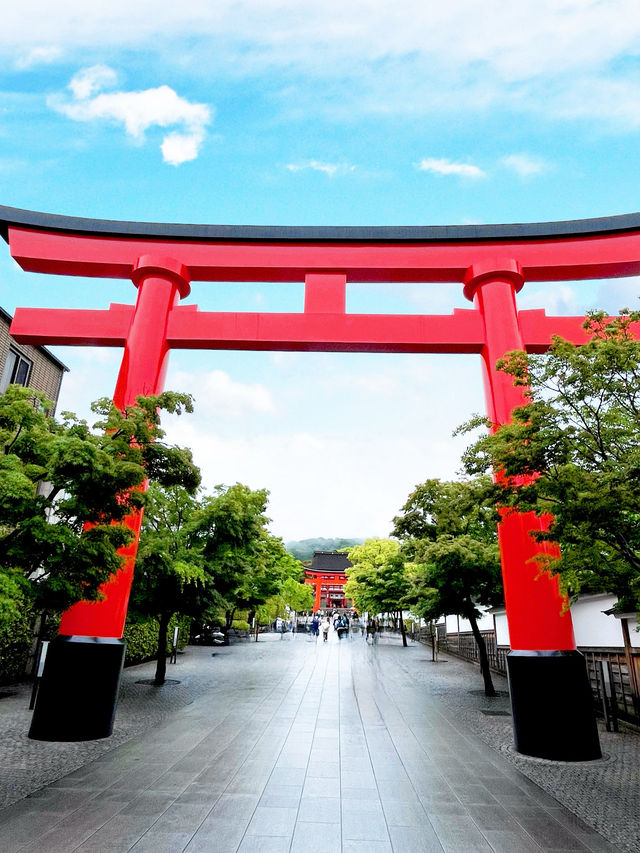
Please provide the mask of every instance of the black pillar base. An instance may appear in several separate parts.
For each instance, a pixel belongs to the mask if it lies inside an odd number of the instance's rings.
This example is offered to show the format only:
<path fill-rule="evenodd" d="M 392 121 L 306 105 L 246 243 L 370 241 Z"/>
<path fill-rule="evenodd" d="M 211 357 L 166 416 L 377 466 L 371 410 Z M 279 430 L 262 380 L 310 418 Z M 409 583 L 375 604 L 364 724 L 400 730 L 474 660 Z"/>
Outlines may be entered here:
<path fill-rule="evenodd" d="M 593 700 L 583 655 L 577 651 L 511 651 L 507 656 L 507 667 L 513 715 L 515 746 L 517 751 L 526 755 L 558 761 L 587 761 L 602 758 L 595 716 Z"/>
<path fill-rule="evenodd" d="M 29 734 L 31 739 L 64 742 L 91 740 L 109 737 L 112 732 L 125 651 L 125 642 L 114 638 L 71 636 L 58 636 L 49 646 Z"/>

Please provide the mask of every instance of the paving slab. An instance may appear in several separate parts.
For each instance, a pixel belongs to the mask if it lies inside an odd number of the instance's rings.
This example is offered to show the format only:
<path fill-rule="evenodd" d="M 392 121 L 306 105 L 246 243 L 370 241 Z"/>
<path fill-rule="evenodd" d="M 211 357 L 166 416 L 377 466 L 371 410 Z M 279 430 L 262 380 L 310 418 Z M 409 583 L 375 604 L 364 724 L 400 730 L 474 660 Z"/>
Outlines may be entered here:
<path fill-rule="evenodd" d="M 257 644 L 245 642 L 223 648 L 189 647 L 168 674 L 180 683 L 157 688 L 139 683 L 152 675 L 151 664 L 126 669 L 113 737 L 74 745 L 29 741 L 28 684 L 15 687 L 16 695 L 0 700 L 0 850 L 4 853 L 147 853 L 295 853 L 320 848 L 327 853 L 519 853 L 640 853 L 640 736 L 632 731 L 601 734 L 605 758 L 597 762 L 568 763 L 528 759 L 513 750 L 504 681 L 496 678 L 500 697 L 485 699 L 476 667 L 451 657 L 432 663 L 427 649 L 415 643 L 404 649 L 394 637 L 372 646 L 359 637 L 319 644 L 304 635 L 265 635 Z"/>

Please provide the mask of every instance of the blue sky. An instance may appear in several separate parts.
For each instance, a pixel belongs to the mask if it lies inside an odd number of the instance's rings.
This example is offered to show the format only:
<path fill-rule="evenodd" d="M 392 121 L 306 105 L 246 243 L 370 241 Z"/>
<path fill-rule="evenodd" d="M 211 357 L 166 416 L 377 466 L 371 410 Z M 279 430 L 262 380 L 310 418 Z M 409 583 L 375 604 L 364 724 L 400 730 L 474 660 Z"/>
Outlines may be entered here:
<path fill-rule="evenodd" d="M 303 0 L 182 0 L 181 4 L 116 0 L 104 5 L 57 0 L 54 13 L 44 0 L 23 0 L 4 11 L 0 39 L 0 203 L 39 211 L 111 219 L 231 224 L 404 225 L 545 221 L 630 213 L 639 209 L 638 141 L 640 130 L 640 6 L 630 0 L 520 0 L 516 3 L 451 0 L 446 3 L 326 0 L 321 5 Z M 170 439 L 192 446 L 208 485 L 239 481 L 271 490 L 272 530 L 283 537 L 388 535 L 391 520 L 415 484 L 431 476 L 455 477 L 464 440 L 451 438 L 452 429 L 483 406 L 480 366 L 476 357 L 174 352 L 166 385 L 195 393 L 196 414 L 168 423 Z M 132 284 L 22 274 L 6 251 L 0 253 L 0 305 L 12 312 L 16 306 L 105 307 L 110 301 L 133 302 Z M 518 306 L 572 314 L 593 307 L 635 306 L 640 291 L 637 280 L 525 285 Z M 352 286 L 348 290 L 348 311 L 436 313 L 467 306 L 457 285 Z M 70 369 L 63 386 L 62 406 L 86 415 L 89 400 L 112 393 L 120 357 L 118 350 L 56 349 Z M 209 310 L 302 310 L 302 285 L 216 285 L 196 282 L 189 300 Z"/>

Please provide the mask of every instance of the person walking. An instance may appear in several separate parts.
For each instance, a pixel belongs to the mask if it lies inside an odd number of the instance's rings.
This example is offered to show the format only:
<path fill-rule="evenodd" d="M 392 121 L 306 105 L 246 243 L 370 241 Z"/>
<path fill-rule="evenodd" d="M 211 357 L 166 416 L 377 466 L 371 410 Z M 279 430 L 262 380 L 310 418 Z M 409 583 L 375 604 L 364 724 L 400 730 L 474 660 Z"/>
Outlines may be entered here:
<path fill-rule="evenodd" d="M 323 642 L 327 642 L 328 638 L 329 631 L 331 627 L 331 623 L 328 614 L 321 624 L 321 630 L 323 638 Z"/>

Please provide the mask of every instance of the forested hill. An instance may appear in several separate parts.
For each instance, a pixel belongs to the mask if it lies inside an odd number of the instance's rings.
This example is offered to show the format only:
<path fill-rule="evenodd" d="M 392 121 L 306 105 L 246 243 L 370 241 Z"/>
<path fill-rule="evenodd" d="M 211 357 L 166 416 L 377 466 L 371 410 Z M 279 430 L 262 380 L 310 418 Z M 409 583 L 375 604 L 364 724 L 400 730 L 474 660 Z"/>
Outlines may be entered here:
<path fill-rule="evenodd" d="M 354 546 L 363 542 L 363 539 L 321 538 L 314 538 L 296 541 L 292 541 L 285 543 L 285 547 L 293 556 L 302 561 L 311 560 L 313 556 L 314 551 L 333 551 Z"/>

